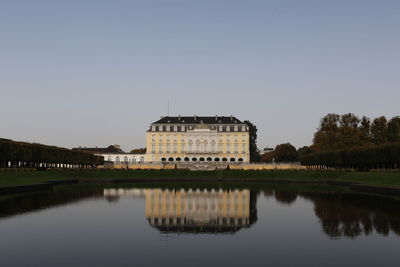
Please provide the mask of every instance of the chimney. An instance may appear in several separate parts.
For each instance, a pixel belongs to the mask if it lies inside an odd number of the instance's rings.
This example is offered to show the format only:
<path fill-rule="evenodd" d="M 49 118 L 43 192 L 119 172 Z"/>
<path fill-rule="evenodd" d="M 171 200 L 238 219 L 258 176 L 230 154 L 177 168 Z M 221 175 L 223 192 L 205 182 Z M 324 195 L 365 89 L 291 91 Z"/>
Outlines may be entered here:
<path fill-rule="evenodd" d="M 197 115 L 194 115 L 194 120 L 197 120 Z"/>
<path fill-rule="evenodd" d="M 180 122 L 181 118 L 181 115 L 178 115 L 178 119 Z"/>
<path fill-rule="evenodd" d="M 233 115 L 231 115 L 231 121 L 233 121 Z"/>
<path fill-rule="evenodd" d="M 215 115 L 215 121 L 219 120 L 218 119 L 218 115 Z"/>

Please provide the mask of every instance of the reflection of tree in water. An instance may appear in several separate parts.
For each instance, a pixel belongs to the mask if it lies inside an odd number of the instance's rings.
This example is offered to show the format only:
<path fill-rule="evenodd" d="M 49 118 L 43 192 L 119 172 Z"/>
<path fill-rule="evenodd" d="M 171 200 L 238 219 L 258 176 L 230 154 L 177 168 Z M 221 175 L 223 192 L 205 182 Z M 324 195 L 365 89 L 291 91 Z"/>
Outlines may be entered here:
<path fill-rule="evenodd" d="M 275 197 L 277 201 L 283 204 L 285 204 L 289 205 L 295 202 L 298 196 L 298 193 L 294 192 L 282 191 L 275 191 Z"/>
<path fill-rule="evenodd" d="M 286 204 L 290 204 L 294 203 L 298 196 L 308 199 L 314 203 L 314 210 L 316 215 L 320 220 L 324 232 L 331 237 L 335 238 L 344 236 L 351 238 L 355 238 L 363 234 L 368 235 L 374 232 L 384 235 L 388 235 L 392 231 L 400 236 L 400 217 L 399 202 L 392 200 L 364 195 L 346 194 L 314 193 L 300 193 L 284 191 L 280 191 L 264 190 L 265 196 L 274 196 L 279 203 Z"/>
<path fill-rule="evenodd" d="M 356 195 L 344 194 L 340 195 L 318 194 L 307 194 L 302 196 L 313 201 L 315 213 L 321 221 L 322 226 L 325 233 L 332 237 L 337 237 L 344 236 L 354 238 L 364 233 L 366 235 L 372 234 L 375 231 L 380 234 L 387 235 L 392 231 L 400 236 L 400 212 L 398 209 L 398 202 L 389 200 L 361 195 Z"/>

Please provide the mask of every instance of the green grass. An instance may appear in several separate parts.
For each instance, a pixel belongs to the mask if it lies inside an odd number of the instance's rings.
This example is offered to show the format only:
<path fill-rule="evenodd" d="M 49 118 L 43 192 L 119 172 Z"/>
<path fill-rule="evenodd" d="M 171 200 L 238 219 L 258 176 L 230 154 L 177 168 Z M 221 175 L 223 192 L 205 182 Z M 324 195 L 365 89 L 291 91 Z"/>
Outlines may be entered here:
<path fill-rule="evenodd" d="M 51 170 L 47 171 L 4 171 L 0 172 L 0 186 L 7 186 L 29 184 L 40 183 L 51 180 L 78 179 L 94 179 L 99 180 L 126 179 L 149 178 L 149 180 L 156 180 L 160 178 L 160 181 L 164 181 L 169 178 L 181 178 L 185 180 L 202 181 L 213 181 L 218 180 L 223 183 L 224 178 L 241 182 L 267 179 L 270 180 L 311 181 L 336 181 L 355 182 L 367 185 L 400 188 L 400 172 L 351 172 L 329 171 L 325 172 L 319 171 L 302 171 L 280 170 L 254 171 L 228 170 L 218 171 L 202 171 L 168 170 L 159 171 L 151 170 L 140 170 L 136 171 L 130 170 Z"/>

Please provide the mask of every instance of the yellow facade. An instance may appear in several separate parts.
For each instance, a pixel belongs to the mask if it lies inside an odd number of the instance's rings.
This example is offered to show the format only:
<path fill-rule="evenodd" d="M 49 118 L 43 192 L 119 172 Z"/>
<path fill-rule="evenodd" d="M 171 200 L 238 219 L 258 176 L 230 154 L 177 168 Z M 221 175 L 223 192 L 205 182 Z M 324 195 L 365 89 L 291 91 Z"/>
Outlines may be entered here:
<path fill-rule="evenodd" d="M 232 119 L 231 123 L 204 123 L 200 118 L 209 119 L 211 117 L 200 117 L 197 124 L 168 123 L 153 123 L 146 136 L 146 162 L 160 162 L 164 161 L 173 162 L 177 161 L 186 162 L 200 161 L 217 162 L 249 162 L 249 133 L 247 125 Z"/>

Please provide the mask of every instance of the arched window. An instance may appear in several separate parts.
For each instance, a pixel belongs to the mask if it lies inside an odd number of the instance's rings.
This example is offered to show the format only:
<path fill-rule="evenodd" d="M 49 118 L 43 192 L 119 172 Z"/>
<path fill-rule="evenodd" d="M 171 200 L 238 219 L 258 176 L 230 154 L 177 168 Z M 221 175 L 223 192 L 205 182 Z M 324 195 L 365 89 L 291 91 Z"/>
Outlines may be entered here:
<path fill-rule="evenodd" d="M 235 158 L 230 158 L 230 161 L 233 162 L 235 161 Z"/>
<path fill-rule="evenodd" d="M 214 160 L 215 162 L 219 162 L 220 160 L 220 158 L 215 158 Z"/>
<path fill-rule="evenodd" d="M 128 162 L 128 157 L 126 156 L 125 155 L 124 160 L 125 163 Z"/>
<path fill-rule="evenodd" d="M 208 156 L 207 161 L 212 161 L 212 159 L 213 158 L 209 157 Z"/>
<path fill-rule="evenodd" d="M 243 158 L 239 158 L 238 160 L 239 162 L 243 162 Z"/>
<path fill-rule="evenodd" d="M 165 162 L 166 160 L 166 158 L 162 158 L 161 161 Z"/>
<path fill-rule="evenodd" d="M 221 158 L 223 159 L 221 160 L 226 162 L 227 160 L 227 158 Z"/>
<path fill-rule="evenodd" d="M 198 160 L 200 161 L 204 161 L 206 160 L 202 157 Z"/>
<path fill-rule="evenodd" d="M 175 160 L 171 157 L 167 160 L 171 162 L 172 161 L 173 161 Z"/>
<path fill-rule="evenodd" d="M 186 158 L 185 156 L 184 161 L 190 161 L 190 160 L 187 156 Z"/>
<path fill-rule="evenodd" d="M 192 158 L 192 161 L 197 161 L 197 158 Z"/>
<path fill-rule="evenodd" d="M 119 163 L 120 163 L 120 157 L 118 155 L 116 158 L 116 162 Z"/>
<path fill-rule="evenodd" d="M 145 157 L 141 156 L 140 161 L 140 163 L 143 163 L 144 162 L 144 158 Z"/>
<path fill-rule="evenodd" d="M 108 161 L 112 161 L 112 157 L 110 156 L 108 156 Z"/>
<path fill-rule="evenodd" d="M 175 161 L 181 161 L 181 158 L 179 157 L 175 159 L 177 160 Z"/>

